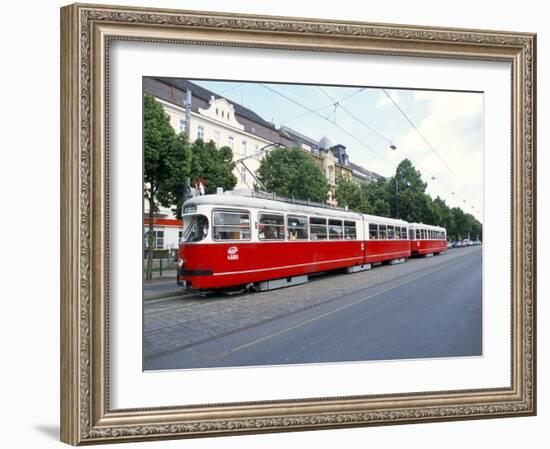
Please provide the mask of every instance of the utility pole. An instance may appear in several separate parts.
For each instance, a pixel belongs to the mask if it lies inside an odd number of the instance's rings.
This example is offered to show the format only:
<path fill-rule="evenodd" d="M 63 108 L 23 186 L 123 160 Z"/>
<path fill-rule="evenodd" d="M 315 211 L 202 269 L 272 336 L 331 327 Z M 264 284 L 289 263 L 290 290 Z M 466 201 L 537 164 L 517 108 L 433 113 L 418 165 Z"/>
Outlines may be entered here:
<path fill-rule="evenodd" d="M 186 94 L 186 113 L 185 132 L 189 141 L 191 140 L 191 119 L 192 97 L 192 91 L 189 89 L 187 89 Z"/>

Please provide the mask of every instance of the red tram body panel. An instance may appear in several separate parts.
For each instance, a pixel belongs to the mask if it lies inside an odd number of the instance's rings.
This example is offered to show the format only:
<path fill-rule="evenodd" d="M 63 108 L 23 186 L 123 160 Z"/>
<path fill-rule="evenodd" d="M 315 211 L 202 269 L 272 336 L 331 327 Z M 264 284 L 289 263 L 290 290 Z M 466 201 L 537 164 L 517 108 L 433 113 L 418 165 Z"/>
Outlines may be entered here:
<path fill-rule="evenodd" d="M 402 261 L 412 256 L 446 251 L 445 229 L 421 224 L 411 225 L 405 221 L 356 213 L 348 211 L 277 201 L 271 199 L 239 196 L 231 194 L 219 194 L 194 197 L 184 203 L 184 229 L 179 248 L 178 272 L 177 279 L 179 285 L 200 290 L 245 286 L 271 280 L 287 278 L 348 267 L 364 268 L 370 264 L 391 261 Z"/>
<path fill-rule="evenodd" d="M 202 289 L 209 289 L 233 286 L 330 270 L 364 263 L 364 252 L 359 241 L 328 241 L 324 242 L 286 242 L 207 244 L 201 245 L 181 245 L 180 250 L 180 255 L 185 262 L 182 279 L 188 281 L 193 288 Z"/>
<path fill-rule="evenodd" d="M 365 240 L 366 253 L 365 258 L 366 263 L 371 263 L 382 262 L 388 260 L 407 258 L 411 256 L 410 245 L 409 240 Z"/>
<path fill-rule="evenodd" d="M 422 241 L 411 241 L 411 255 L 438 254 L 447 250 L 447 244 L 446 240 L 426 240 Z"/>

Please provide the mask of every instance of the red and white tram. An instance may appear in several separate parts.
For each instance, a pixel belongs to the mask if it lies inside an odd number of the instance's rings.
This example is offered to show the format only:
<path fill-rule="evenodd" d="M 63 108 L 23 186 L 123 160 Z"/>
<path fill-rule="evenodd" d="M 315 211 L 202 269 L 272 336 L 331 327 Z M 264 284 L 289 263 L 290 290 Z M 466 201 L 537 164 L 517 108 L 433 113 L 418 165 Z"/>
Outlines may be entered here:
<path fill-rule="evenodd" d="M 447 251 L 447 238 L 445 228 L 419 223 L 411 223 L 409 226 L 409 236 L 411 253 L 413 256 L 418 255 L 427 255 L 440 254 Z"/>
<path fill-rule="evenodd" d="M 409 237 L 409 224 L 404 221 L 356 213 L 342 210 L 311 206 L 268 199 L 228 194 L 196 196 L 185 202 L 183 219 L 185 227 L 179 249 L 178 274 L 178 284 L 190 288 L 203 290 L 239 286 L 254 286 L 260 290 L 305 282 L 308 274 L 342 268 L 352 272 L 370 268 L 371 264 L 387 261 L 402 262 L 411 255 L 412 246 Z"/>

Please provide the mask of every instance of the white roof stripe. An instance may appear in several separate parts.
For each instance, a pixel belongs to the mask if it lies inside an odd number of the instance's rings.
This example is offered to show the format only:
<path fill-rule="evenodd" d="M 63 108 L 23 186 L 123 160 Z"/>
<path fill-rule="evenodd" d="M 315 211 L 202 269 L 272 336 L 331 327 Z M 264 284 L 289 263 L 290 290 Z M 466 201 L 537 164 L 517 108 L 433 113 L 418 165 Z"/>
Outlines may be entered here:
<path fill-rule="evenodd" d="M 203 205 L 229 207 L 253 208 L 258 209 L 278 211 L 288 213 L 314 215 L 344 219 L 355 220 L 362 220 L 370 222 L 400 226 L 409 226 L 407 222 L 402 220 L 365 214 L 361 214 L 356 212 L 311 206 L 268 199 L 230 194 L 207 194 L 209 195 L 196 196 L 186 201 L 184 205 Z"/>

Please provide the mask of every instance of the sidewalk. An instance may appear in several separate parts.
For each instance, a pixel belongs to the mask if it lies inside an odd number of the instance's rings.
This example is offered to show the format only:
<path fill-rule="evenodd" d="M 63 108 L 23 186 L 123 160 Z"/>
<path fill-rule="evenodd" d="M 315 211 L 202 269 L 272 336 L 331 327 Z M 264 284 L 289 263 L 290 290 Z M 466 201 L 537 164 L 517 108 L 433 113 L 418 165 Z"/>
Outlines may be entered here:
<path fill-rule="evenodd" d="M 163 276 L 156 277 L 152 280 L 143 282 L 144 300 L 152 299 L 157 299 L 184 294 L 183 293 L 183 289 L 176 284 L 176 270 L 163 272 Z"/>

